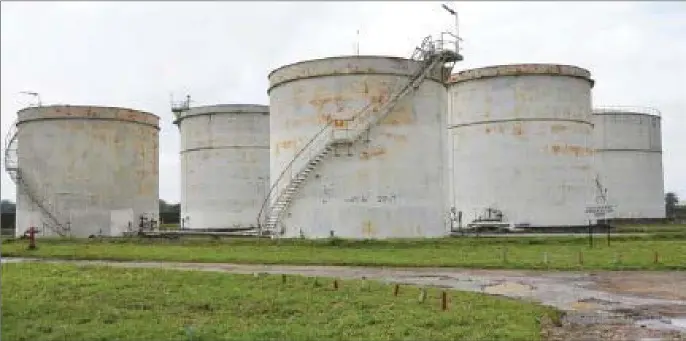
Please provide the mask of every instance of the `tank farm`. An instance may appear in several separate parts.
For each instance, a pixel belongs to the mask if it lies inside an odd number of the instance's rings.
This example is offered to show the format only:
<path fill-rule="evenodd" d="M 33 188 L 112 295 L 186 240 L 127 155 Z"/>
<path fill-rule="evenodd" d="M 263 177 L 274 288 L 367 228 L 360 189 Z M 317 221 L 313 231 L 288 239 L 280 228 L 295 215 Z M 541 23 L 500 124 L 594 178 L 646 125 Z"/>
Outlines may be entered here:
<path fill-rule="evenodd" d="M 409 59 L 390 56 L 340 56 L 302 61 L 279 67 L 268 73 L 267 104 L 223 104 L 190 106 L 190 96 L 183 105 L 171 105 L 180 139 L 180 227 L 174 233 L 236 234 L 280 238 L 340 238 L 365 239 L 445 237 L 461 229 L 495 228 L 508 230 L 585 227 L 594 219 L 587 207 L 611 204 L 615 211 L 606 218 L 632 220 L 665 218 L 660 112 L 654 109 L 594 105 L 591 71 L 577 66 L 558 64 L 505 64 L 452 71 L 462 56 L 427 38 Z M 124 108 L 83 105 L 37 105 L 22 109 L 5 142 L 5 170 L 17 186 L 16 236 L 22 236 L 33 227 L 39 236 L 56 237 L 120 236 L 135 233 L 164 233 L 159 227 L 159 117 L 147 112 Z"/>

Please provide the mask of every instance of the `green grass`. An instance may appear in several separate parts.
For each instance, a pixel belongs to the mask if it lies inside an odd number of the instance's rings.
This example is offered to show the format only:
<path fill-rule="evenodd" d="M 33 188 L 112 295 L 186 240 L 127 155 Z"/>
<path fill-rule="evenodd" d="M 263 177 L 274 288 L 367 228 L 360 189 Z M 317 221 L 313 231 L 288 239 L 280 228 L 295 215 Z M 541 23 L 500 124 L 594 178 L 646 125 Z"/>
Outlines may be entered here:
<path fill-rule="evenodd" d="M 161 224 L 159 227 L 160 230 L 165 231 L 178 230 L 180 226 L 179 225 L 178 223 L 164 223 L 166 224 Z"/>
<path fill-rule="evenodd" d="M 639 224 L 635 225 L 631 224 L 627 224 L 625 225 L 617 225 L 615 231 L 624 233 L 625 232 L 637 232 L 660 233 L 668 233 L 672 232 L 677 233 L 686 233 L 686 224 Z"/>
<path fill-rule="evenodd" d="M 420 288 L 402 285 L 397 297 L 393 296 L 392 286 L 370 281 L 351 280 L 339 281 L 338 290 L 333 290 L 332 279 L 316 279 L 289 275 L 284 284 L 280 275 L 253 276 L 191 271 L 148 269 L 127 269 L 87 266 L 12 263 L 2 265 L 2 339 L 10 341 L 33 340 L 190 340 L 246 340 L 540 340 L 540 317 L 546 316 L 559 321 L 559 313 L 551 308 L 505 298 L 462 292 L 449 292 L 449 309 L 442 312 L 439 289 L 428 289 L 427 299 L 422 303 L 418 301 Z"/>
<path fill-rule="evenodd" d="M 497 268 L 532 269 L 608 269 L 612 270 L 663 269 L 686 269 L 686 234 L 671 234 L 643 236 L 614 236 L 609 247 L 602 235 L 596 235 L 593 248 L 589 248 L 587 237 L 466 238 L 419 240 L 371 241 L 355 241 L 335 239 L 314 241 L 304 240 L 269 240 L 237 239 L 213 240 L 204 238 L 171 240 L 131 239 L 76 240 L 38 240 L 38 250 L 26 250 L 27 241 L 5 241 L 2 245 L 2 256 L 14 256 L 79 259 L 131 260 L 237 263 L 335 265 Z M 658 251 L 658 262 L 654 263 L 654 254 Z M 546 253 L 548 262 L 544 263 Z"/>

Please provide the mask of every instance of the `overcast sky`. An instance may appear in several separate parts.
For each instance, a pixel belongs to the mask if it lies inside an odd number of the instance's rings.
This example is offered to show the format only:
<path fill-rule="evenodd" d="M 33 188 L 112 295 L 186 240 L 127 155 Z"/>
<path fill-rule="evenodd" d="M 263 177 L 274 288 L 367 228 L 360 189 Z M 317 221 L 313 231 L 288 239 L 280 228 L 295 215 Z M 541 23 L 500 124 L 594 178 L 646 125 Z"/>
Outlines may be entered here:
<path fill-rule="evenodd" d="M 1 2 L 1 74 L 2 138 L 20 110 L 32 100 L 19 92 L 28 90 L 40 93 L 44 104 L 83 104 L 121 106 L 148 111 L 161 116 L 160 153 L 160 194 L 163 199 L 178 202 L 180 189 L 179 136 L 169 109 L 170 92 L 179 99 L 189 91 L 197 105 L 224 103 L 249 103 L 268 104 L 267 72 L 284 64 L 306 59 L 355 54 L 356 30 L 360 30 L 360 54 L 408 56 L 424 36 L 453 27 L 453 18 L 441 9 L 439 2 L 254 2 L 198 2 Z M 456 69 L 511 63 L 557 63 L 578 65 L 591 71 L 597 85 L 593 88 L 594 105 L 621 105 L 654 106 L 662 111 L 665 178 L 665 188 L 686 197 L 686 2 L 531 2 L 458 2 L 452 4 L 459 10 L 465 60 Z M 15 186 L 3 170 L 2 175 L 2 198 L 14 199 Z"/>

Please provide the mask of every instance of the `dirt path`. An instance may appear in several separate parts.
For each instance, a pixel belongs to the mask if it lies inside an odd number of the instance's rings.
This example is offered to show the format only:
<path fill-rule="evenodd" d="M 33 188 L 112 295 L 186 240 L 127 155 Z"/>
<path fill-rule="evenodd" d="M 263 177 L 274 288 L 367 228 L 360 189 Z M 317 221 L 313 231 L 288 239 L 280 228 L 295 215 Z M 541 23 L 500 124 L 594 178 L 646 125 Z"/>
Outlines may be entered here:
<path fill-rule="evenodd" d="M 163 268 L 189 270 L 214 271 L 248 274 L 255 273 L 287 274 L 355 279 L 367 278 L 387 282 L 430 286 L 486 293 L 536 301 L 566 311 L 567 315 L 560 326 L 544 322 L 544 336 L 549 340 L 686 340 L 686 272 L 561 272 L 498 270 L 473 270 L 441 268 L 381 268 L 359 267 L 221 264 L 136 262 L 84 261 L 19 259 L 3 258 L 2 262 L 29 261 L 54 262 L 66 262 L 84 265 L 104 265 L 122 267 Z"/>

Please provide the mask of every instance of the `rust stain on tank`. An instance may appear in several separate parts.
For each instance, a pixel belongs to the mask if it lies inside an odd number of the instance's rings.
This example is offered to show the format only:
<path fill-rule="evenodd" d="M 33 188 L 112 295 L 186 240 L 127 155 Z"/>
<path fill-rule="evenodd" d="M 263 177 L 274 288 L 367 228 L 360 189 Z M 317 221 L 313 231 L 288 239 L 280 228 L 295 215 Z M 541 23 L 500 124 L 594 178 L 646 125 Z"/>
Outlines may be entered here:
<path fill-rule="evenodd" d="M 325 105 L 329 103 L 333 103 L 337 106 L 342 106 L 345 99 L 343 96 L 339 95 L 332 95 L 328 96 L 323 96 L 315 98 L 309 101 L 309 105 L 310 104 L 320 110 L 322 110 Z"/>
<path fill-rule="evenodd" d="M 489 128 L 485 128 L 485 132 L 486 134 L 490 134 L 492 131 L 493 130 Z"/>
<path fill-rule="evenodd" d="M 277 142 L 275 150 L 275 154 L 278 155 L 279 155 L 281 150 L 283 149 L 287 149 L 294 148 L 295 144 L 295 140 L 285 140 L 287 141 L 283 141 Z"/>
<path fill-rule="evenodd" d="M 518 136 L 524 135 L 523 134 L 523 129 L 521 123 L 516 123 L 513 127 L 513 135 Z"/>
<path fill-rule="evenodd" d="M 365 220 L 362 224 L 362 235 L 367 238 L 372 238 L 376 233 L 375 229 L 371 221 L 369 220 Z"/>
<path fill-rule="evenodd" d="M 413 112 L 411 106 L 406 104 L 404 105 L 398 105 L 395 110 L 378 123 L 384 125 L 401 125 L 410 124 L 414 122 Z"/>
<path fill-rule="evenodd" d="M 379 147 L 371 147 L 360 153 L 360 159 L 364 160 L 368 160 L 372 158 L 380 156 L 386 154 L 386 149 Z"/>
<path fill-rule="evenodd" d="M 298 127 L 302 125 L 323 124 L 327 123 L 328 116 L 324 114 L 319 114 L 317 115 L 312 115 L 302 118 L 296 118 L 285 121 L 284 125 L 287 127 Z"/>
<path fill-rule="evenodd" d="M 565 125 L 559 124 L 555 124 L 551 126 L 551 132 L 554 133 L 559 133 L 564 131 L 568 129 L 569 128 Z"/>
<path fill-rule="evenodd" d="M 573 155 L 578 157 L 581 156 L 589 156 L 593 154 L 593 149 L 574 145 L 552 145 L 550 148 L 552 153 L 555 155 Z"/>
<path fill-rule="evenodd" d="M 278 147 L 281 148 L 286 149 L 294 147 L 295 143 L 295 141 L 293 140 L 285 140 L 287 141 L 282 141 L 277 144 Z"/>
<path fill-rule="evenodd" d="M 407 140 L 407 136 L 399 134 L 387 133 L 381 133 L 381 135 L 395 141 L 400 142 L 406 142 Z"/>
<path fill-rule="evenodd" d="M 320 124 L 328 124 L 332 119 L 332 115 L 331 113 L 328 113 L 324 114 L 317 114 L 317 123 Z"/>

